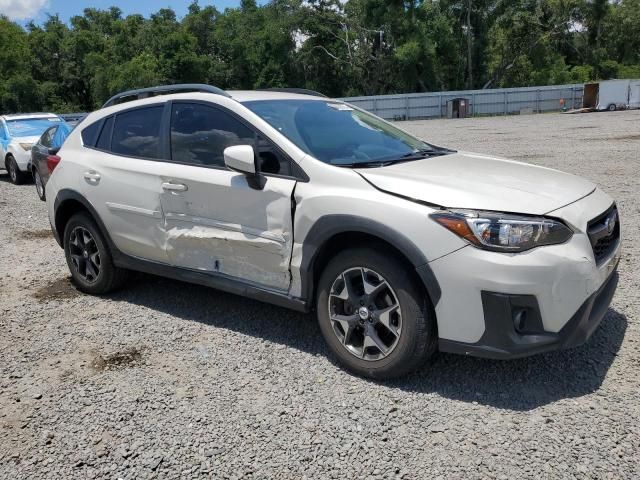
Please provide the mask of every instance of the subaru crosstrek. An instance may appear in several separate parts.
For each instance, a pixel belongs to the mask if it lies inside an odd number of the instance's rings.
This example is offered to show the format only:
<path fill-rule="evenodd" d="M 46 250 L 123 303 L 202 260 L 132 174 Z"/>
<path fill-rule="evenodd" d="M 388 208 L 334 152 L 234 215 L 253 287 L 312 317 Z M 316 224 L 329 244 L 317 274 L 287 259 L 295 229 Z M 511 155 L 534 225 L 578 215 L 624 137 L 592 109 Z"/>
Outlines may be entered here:
<path fill-rule="evenodd" d="M 51 224 L 79 290 L 101 295 L 121 285 L 130 269 L 211 286 L 224 291 L 304 311 L 315 310 L 324 340 L 341 363 L 358 374 L 386 379 L 415 369 L 437 350 L 493 358 L 512 358 L 580 345 L 588 339 L 604 317 L 616 289 L 621 233 L 616 205 L 608 195 L 587 180 L 558 171 L 490 156 L 441 148 L 418 139 L 391 124 L 349 104 L 306 91 L 224 91 L 201 84 L 126 91 L 83 120 L 66 141 L 45 191 Z"/>

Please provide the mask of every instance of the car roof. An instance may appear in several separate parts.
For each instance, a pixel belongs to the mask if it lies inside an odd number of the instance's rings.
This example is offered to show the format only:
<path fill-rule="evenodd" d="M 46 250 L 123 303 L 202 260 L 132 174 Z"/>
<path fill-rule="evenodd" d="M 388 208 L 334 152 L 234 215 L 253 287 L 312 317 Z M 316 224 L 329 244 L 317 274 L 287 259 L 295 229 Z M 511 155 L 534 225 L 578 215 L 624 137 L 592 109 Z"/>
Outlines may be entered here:
<path fill-rule="evenodd" d="M 19 120 L 36 119 L 59 118 L 58 116 L 52 113 L 32 113 L 28 114 L 7 114 L 2 116 L 3 119 L 8 120 Z"/>

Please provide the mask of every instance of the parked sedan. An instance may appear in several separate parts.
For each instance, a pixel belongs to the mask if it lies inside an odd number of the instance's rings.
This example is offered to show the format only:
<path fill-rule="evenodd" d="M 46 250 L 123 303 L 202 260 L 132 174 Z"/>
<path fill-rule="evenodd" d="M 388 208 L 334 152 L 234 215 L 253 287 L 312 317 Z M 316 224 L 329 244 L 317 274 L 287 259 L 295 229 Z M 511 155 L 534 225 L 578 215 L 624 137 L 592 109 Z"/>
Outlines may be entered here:
<path fill-rule="evenodd" d="M 45 186 L 53 169 L 59 161 L 57 154 L 62 145 L 73 129 L 71 126 L 64 122 L 62 122 L 47 129 L 42 135 L 38 141 L 31 149 L 31 169 L 38 196 L 41 200 L 46 201 L 45 190 Z"/>

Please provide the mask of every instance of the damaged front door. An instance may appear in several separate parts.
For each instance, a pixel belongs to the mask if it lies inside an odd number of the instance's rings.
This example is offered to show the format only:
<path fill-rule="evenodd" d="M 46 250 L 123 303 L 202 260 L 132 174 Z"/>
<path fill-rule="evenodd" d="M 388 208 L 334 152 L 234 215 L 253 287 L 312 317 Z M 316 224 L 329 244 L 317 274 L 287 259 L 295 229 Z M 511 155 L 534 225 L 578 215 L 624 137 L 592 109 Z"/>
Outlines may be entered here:
<path fill-rule="evenodd" d="M 290 282 L 289 265 L 292 247 L 292 218 L 291 199 L 296 181 L 290 178 L 268 177 L 263 190 L 257 190 L 250 187 L 245 176 L 225 168 L 223 150 L 230 145 L 250 144 L 255 145 L 257 133 L 221 109 L 201 104 L 175 102 L 172 108 L 171 135 L 172 160 L 182 164 L 175 165 L 175 175 L 163 179 L 164 192 L 161 197 L 167 236 L 167 253 L 172 263 L 180 267 L 223 274 L 237 279 L 280 291 L 288 290 Z"/>

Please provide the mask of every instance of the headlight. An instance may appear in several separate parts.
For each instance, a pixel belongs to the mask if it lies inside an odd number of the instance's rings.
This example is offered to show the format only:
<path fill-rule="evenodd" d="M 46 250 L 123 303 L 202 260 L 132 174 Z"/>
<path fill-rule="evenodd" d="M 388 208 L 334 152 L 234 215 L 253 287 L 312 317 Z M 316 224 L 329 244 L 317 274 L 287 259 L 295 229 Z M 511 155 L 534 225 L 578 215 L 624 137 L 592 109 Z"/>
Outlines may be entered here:
<path fill-rule="evenodd" d="M 19 143 L 20 146 L 23 150 L 28 151 L 32 149 L 33 143 Z"/>
<path fill-rule="evenodd" d="M 520 252 L 540 246 L 564 243 L 572 237 L 573 231 L 563 223 L 557 220 L 543 217 L 532 217 L 501 213 L 466 210 L 449 210 L 430 214 L 431 218 L 449 230 L 478 248 L 502 252 Z"/>

